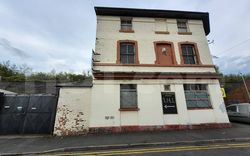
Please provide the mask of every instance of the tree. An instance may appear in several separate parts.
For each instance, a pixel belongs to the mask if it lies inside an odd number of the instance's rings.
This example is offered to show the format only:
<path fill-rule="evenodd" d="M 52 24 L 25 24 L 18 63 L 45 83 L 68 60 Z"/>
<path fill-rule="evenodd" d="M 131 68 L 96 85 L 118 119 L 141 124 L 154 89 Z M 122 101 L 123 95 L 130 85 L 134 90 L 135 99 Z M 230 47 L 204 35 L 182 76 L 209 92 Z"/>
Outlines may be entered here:
<path fill-rule="evenodd" d="M 24 81 L 25 79 L 25 74 L 21 72 L 17 65 L 9 63 L 11 62 L 9 61 L 7 61 L 0 64 L 0 75 L 2 78 L 2 80 L 9 81 Z"/>
<path fill-rule="evenodd" d="M 26 65 L 24 64 L 20 66 L 19 66 L 15 64 L 11 64 L 10 61 L 8 61 L 0 63 L 0 76 L 1 76 L 3 81 L 23 81 L 27 80 L 32 81 L 50 81 L 52 80 L 61 82 L 65 82 L 82 81 L 88 78 L 91 78 L 91 74 L 90 76 L 89 71 L 85 72 L 82 73 L 84 74 L 76 74 L 69 72 L 61 72 L 57 73 L 55 69 L 52 69 L 51 72 L 32 72 L 32 69 Z"/>
<path fill-rule="evenodd" d="M 216 73 L 221 74 L 222 74 L 220 71 L 219 66 L 215 65 L 215 69 Z"/>

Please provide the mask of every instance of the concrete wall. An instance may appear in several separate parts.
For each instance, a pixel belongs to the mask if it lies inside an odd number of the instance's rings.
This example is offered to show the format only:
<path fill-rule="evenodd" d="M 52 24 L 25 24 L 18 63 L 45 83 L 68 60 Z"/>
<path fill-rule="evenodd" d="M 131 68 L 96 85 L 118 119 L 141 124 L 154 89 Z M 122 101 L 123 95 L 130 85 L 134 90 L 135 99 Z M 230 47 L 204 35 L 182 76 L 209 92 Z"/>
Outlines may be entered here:
<path fill-rule="evenodd" d="M 59 98 L 58 103 L 55 122 L 54 131 L 54 135 L 60 136 L 71 135 L 85 134 L 88 130 L 89 118 L 89 111 L 91 103 L 91 88 L 60 88 Z"/>
<path fill-rule="evenodd" d="M 92 89 L 92 98 L 90 118 L 90 127 L 105 127 L 128 126 L 140 126 L 163 125 L 190 125 L 210 123 L 229 123 L 222 96 L 220 90 L 220 86 L 218 80 L 132 80 L 128 81 L 124 80 L 95 80 L 94 85 Z M 208 84 L 208 91 L 210 95 L 211 102 L 213 109 L 195 110 L 187 110 L 183 86 L 183 83 L 197 83 Z M 139 111 L 119 111 L 120 105 L 120 84 L 137 84 L 138 103 Z M 171 84 L 171 92 L 175 92 L 178 114 L 164 115 L 162 109 L 161 92 L 164 91 L 164 84 Z"/>
<path fill-rule="evenodd" d="M 59 83 L 56 81 L 50 80 L 52 81 L 20 81 L 16 82 L 8 81 L 0 81 L 0 89 L 6 90 L 20 94 L 54 94 L 54 95 L 58 94 L 58 91 L 56 85 Z"/>
<path fill-rule="evenodd" d="M 174 43 L 174 47 L 177 63 L 180 64 L 180 56 L 178 46 L 178 42 L 183 42 L 188 41 L 197 43 L 198 48 L 202 64 L 209 65 L 213 64 L 211 55 L 210 54 L 206 37 L 204 32 L 202 20 L 188 20 L 188 26 L 191 33 L 192 31 L 192 35 L 179 35 L 178 33 L 176 19 L 166 19 L 157 23 L 154 18 L 147 18 L 133 17 L 133 27 L 134 33 L 123 33 L 119 32 L 120 28 L 120 18 L 111 16 L 97 16 L 97 21 L 96 52 L 102 54 L 94 57 L 96 60 L 100 60 L 101 63 L 116 63 L 117 40 L 136 40 L 138 43 L 138 49 L 139 60 L 141 64 L 153 64 L 156 59 L 153 41 L 170 41 Z M 157 34 L 154 32 L 159 30 L 157 29 L 162 29 L 165 28 L 168 32 L 169 30 L 169 34 Z M 113 67 L 112 70 L 114 71 L 129 70 L 131 71 L 133 69 Z M 110 67 L 94 67 L 97 68 L 101 68 L 102 72 L 110 69 Z M 160 70 L 156 68 L 152 68 L 144 67 L 145 70 L 151 70 L 149 71 Z M 177 68 L 173 71 L 180 72 L 177 70 L 184 70 L 180 68 Z M 199 69 L 197 72 L 201 72 Z M 215 72 L 212 68 L 213 72 Z"/>

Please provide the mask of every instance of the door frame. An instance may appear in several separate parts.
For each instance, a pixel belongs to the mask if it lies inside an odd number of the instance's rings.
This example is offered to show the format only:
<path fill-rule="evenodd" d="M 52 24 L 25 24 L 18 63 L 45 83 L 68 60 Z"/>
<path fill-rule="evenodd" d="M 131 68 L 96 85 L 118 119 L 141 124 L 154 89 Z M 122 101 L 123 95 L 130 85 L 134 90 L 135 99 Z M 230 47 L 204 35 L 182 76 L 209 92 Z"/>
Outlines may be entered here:
<path fill-rule="evenodd" d="M 154 44 L 155 53 L 156 57 L 155 64 L 160 64 L 159 57 L 159 56 L 157 52 L 157 45 L 162 44 L 170 45 L 171 47 L 172 56 L 173 64 L 171 65 L 165 65 L 168 66 L 173 66 L 177 65 L 176 56 L 175 57 L 174 43 L 169 41 L 155 41 Z"/>

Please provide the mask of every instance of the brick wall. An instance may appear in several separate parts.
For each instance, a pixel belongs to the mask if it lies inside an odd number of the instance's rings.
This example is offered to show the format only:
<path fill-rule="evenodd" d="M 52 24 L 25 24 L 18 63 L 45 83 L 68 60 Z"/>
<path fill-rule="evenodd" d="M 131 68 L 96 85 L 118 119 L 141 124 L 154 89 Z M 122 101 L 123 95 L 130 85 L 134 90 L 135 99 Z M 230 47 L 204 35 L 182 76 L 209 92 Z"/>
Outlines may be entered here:
<path fill-rule="evenodd" d="M 238 84 L 234 86 L 236 87 L 231 88 L 228 92 L 226 89 L 227 95 L 227 97 L 225 99 L 226 106 L 227 105 L 235 103 L 243 103 L 250 102 L 250 100 L 247 94 L 247 92 L 243 82 L 242 81 L 240 85 L 237 85 L 240 83 L 236 83 Z M 248 90 L 250 90 L 250 79 L 247 79 L 246 82 Z"/>

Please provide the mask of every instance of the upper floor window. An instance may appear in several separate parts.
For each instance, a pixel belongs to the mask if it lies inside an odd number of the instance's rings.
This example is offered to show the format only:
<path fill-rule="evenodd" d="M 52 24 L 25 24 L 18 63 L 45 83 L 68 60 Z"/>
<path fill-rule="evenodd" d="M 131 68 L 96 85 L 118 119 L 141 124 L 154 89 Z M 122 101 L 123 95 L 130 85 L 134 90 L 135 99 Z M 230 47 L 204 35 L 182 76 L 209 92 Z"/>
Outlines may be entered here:
<path fill-rule="evenodd" d="M 182 52 L 182 56 L 184 64 L 198 64 L 197 57 L 194 45 L 190 44 L 182 44 L 181 47 Z"/>
<path fill-rule="evenodd" d="M 137 41 L 131 40 L 118 40 L 117 43 L 117 58 L 116 63 L 119 64 L 139 64 L 138 51 L 138 46 Z"/>
<path fill-rule="evenodd" d="M 132 26 L 132 18 L 130 17 L 121 17 L 121 31 L 133 31 Z"/>
<path fill-rule="evenodd" d="M 177 22 L 178 32 L 179 32 L 183 33 L 184 31 L 184 33 L 187 32 L 188 32 L 187 21 L 188 20 L 182 19 L 178 19 Z"/>
<path fill-rule="evenodd" d="M 133 43 L 120 43 L 120 63 L 123 64 L 135 64 L 135 44 Z"/>
<path fill-rule="evenodd" d="M 169 34 L 169 32 L 167 30 L 167 20 L 166 19 L 156 18 L 155 21 L 155 33 L 158 34 Z"/>

